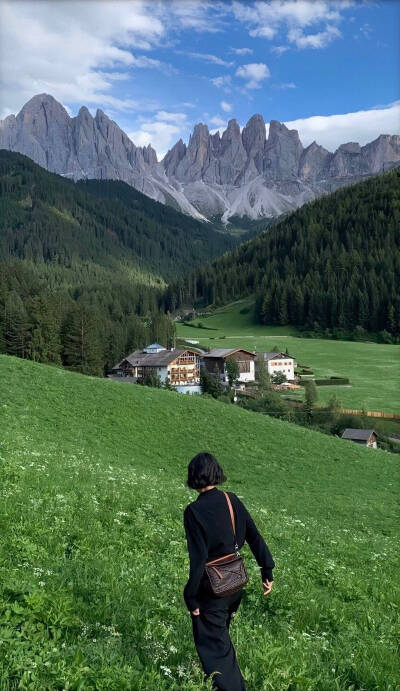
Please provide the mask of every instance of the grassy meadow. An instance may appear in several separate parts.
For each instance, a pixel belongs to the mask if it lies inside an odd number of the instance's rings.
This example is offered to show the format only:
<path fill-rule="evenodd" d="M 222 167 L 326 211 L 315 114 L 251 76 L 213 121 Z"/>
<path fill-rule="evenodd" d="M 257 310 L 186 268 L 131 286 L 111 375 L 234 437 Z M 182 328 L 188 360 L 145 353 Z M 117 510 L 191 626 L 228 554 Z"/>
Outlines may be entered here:
<path fill-rule="evenodd" d="M 251 577 L 231 632 L 249 691 L 371 691 L 399 689 L 400 668 L 398 644 L 400 599 L 398 519 L 399 464 L 395 455 L 376 451 L 213 400 L 93 378 L 0 355 L 1 496 L 0 507 L 0 689 L 91 691 L 197 691 L 205 687 L 192 640 L 190 619 L 181 596 L 189 569 L 182 521 L 183 508 L 198 495 L 184 486 L 187 462 L 198 451 L 208 449 L 220 459 L 228 477 L 227 487 L 243 498 L 270 547 L 276 563 L 274 590 L 263 598 L 259 570 L 247 547 L 243 550 Z"/>
<path fill-rule="evenodd" d="M 251 350 L 264 351 L 272 350 L 275 345 L 293 355 L 299 363 L 311 366 L 317 378 L 322 377 L 341 376 L 350 378 L 351 386 L 327 386 L 318 388 L 319 403 L 324 406 L 334 393 L 339 397 L 344 407 L 358 409 L 364 408 L 371 411 L 400 412 L 400 346 L 372 343 L 300 338 L 298 331 L 293 327 L 266 326 L 256 323 L 254 317 L 254 303 L 251 297 L 217 309 L 208 315 L 201 316 L 190 323 L 197 325 L 200 321 L 205 328 L 201 329 L 178 323 L 178 337 L 198 340 L 200 345 L 214 347 L 243 347 Z M 249 310 L 243 314 L 240 310 Z"/>

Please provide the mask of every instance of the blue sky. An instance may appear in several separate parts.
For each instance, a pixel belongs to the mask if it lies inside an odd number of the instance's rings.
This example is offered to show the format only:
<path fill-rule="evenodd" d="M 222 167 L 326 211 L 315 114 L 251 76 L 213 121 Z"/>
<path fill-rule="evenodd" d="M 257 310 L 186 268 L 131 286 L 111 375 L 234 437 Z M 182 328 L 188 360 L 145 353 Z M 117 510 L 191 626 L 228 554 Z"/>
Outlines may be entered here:
<path fill-rule="evenodd" d="M 399 39 L 400 3 L 394 0 L 383 2 L 303 0 L 218 1 L 178 0 L 108 0 L 4 1 L 0 4 L 1 117 L 18 110 L 34 93 L 52 93 L 74 116 L 81 105 L 87 105 L 93 113 L 100 107 L 125 130 L 137 145 L 152 143 L 161 157 L 181 136 L 186 142 L 195 122 L 206 122 L 211 130 L 224 128 L 229 118 L 235 117 L 241 126 L 257 111 L 267 120 L 276 119 L 298 128 L 304 145 L 316 140 L 331 150 L 344 141 L 360 141 L 361 145 L 383 133 L 400 133 L 399 76 Z"/>

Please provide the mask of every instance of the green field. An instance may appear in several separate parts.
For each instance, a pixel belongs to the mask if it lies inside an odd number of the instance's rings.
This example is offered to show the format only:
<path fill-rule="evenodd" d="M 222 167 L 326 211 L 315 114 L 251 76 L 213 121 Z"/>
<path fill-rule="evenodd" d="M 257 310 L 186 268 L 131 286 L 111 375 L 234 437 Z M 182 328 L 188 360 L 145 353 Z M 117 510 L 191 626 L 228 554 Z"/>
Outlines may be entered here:
<path fill-rule="evenodd" d="M 192 641 L 190 620 L 181 595 L 189 570 L 181 515 L 186 504 L 198 495 L 184 487 L 186 464 L 197 451 L 208 449 L 219 458 L 228 477 L 227 487 L 242 497 L 267 540 L 276 563 L 274 588 L 268 598 L 263 597 L 258 567 L 245 549 L 250 578 L 232 633 L 249 691 L 397 690 L 400 674 L 398 647 L 399 582 L 398 507 L 399 465 L 395 457 L 216 401 L 88 377 L 0 355 L 1 494 L 0 509 L 0 689 L 108 691 L 193 690 L 205 688 Z"/>
<path fill-rule="evenodd" d="M 364 408 L 371 411 L 400 412 L 400 346 L 358 342 L 300 338 L 295 328 L 287 327 L 264 326 L 254 322 L 252 299 L 245 299 L 215 310 L 214 314 L 202 316 L 194 320 L 193 324 L 203 323 L 205 330 L 178 324 L 178 333 L 180 337 L 198 340 L 200 345 L 214 347 L 243 347 L 251 350 L 264 351 L 272 350 L 276 344 L 283 350 L 288 349 L 300 364 L 310 365 L 315 373 L 316 377 L 344 376 L 350 379 L 351 387 L 318 387 L 320 405 L 324 405 L 334 393 L 341 399 L 344 407 L 356 409 Z M 249 312 L 241 315 L 240 310 L 248 308 Z"/>

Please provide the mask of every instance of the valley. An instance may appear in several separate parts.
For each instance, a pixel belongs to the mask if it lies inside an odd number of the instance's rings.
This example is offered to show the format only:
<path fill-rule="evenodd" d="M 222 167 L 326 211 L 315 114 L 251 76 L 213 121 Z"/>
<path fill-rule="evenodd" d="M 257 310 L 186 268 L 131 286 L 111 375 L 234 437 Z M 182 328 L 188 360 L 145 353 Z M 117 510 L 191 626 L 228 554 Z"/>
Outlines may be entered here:
<path fill-rule="evenodd" d="M 2 0 L 0 10 L 0 691 L 273 691 L 400 691 L 399 619 L 400 603 L 399 495 L 400 472 L 400 110 L 398 74 L 400 3 L 297 0 L 148 0 L 71 2 Z M 242 591 L 242 555 L 249 578 Z M 221 489 L 237 494 L 227 506 Z"/>

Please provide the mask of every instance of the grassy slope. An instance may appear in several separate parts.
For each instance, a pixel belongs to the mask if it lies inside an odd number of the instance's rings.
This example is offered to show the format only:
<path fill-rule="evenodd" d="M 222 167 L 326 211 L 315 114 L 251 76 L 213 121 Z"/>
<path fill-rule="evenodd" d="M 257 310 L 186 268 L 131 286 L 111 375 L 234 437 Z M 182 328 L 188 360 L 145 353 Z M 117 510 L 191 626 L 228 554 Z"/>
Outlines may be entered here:
<path fill-rule="evenodd" d="M 244 549 L 251 576 L 232 634 L 250 691 L 293 689 L 395 689 L 400 672 L 395 646 L 396 619 L 400 605 L 397 563 L 398 459 L 383 452 L 370 450 L 211 400 L 96 379 L 0 355 L 2 495 L 0 505 L 0 678 L 7 689 L 8 680 L 21 681 L 22 689 L 147 690 L 152 689 L 199 690 L 203 685 L 191 638 L 190 623 L 181 595 L 188 569 L 182 522 L 183 507 L 196 496 L 184 486 L 186 464 L 194 453 L 208 448 L 220 459 L 229 479 L 228 487 L 242 496 L 267 540 L 276 562 L 274 589 L 268 599 L 262 597 L 257 565 Z"/>
<path fill-rule="evenodd" d="M 218 329 L 214 331 L 202 330 L 178 324 L 178 335 L 186 338 L 199 340 L 200 344 L 212 347 L 243 347 L 254 350 L 271 350 L 276 343 L 282 350 L 287 347 L 290 353 L 296 357 L 299 363 L 312 366 L 316 375 L 326 377 L 342 375 L 350 379 L 352 387 L 322 387 L 318 389 L 320 401 L 322 405 L 336 392 L 344 406 L 351 408 L 364 408 L 375 411 L 399 412 L 400 368 L 400 347 L 383 344 L 299 338 L 294 327 L 264 326 L 254 322 L 252 299 L 246 299 L 219 309 L 211 316 L 198 318 L 194 323 L 201 321 L 205 327 Z M 249 306 L 251 310 L 248 314 L 240 314 L 240 310 Z"/>

